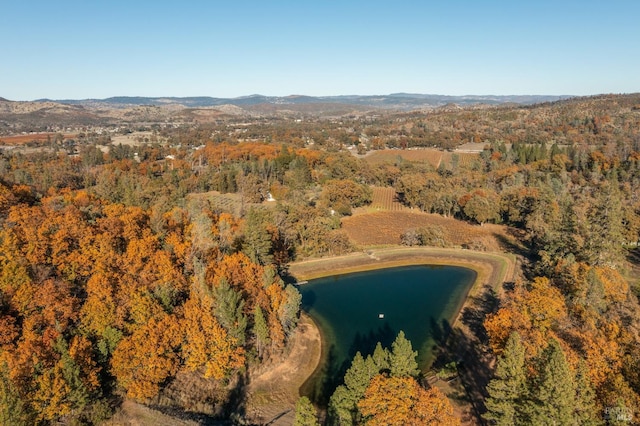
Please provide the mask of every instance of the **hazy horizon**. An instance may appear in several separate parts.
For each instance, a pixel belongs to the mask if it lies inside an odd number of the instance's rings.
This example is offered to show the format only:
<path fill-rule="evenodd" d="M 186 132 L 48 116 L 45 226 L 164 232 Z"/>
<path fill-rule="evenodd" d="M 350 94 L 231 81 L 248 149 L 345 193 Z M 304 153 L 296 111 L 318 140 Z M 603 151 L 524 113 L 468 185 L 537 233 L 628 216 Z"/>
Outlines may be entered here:
<path fill-rule="evenodd" d="M 92 97 L 82 98 L 62 97 L 58 98 L 38 97 L 31 99 L 13 99 L 3 96 L 0 92 L 0 98 L 10 101 L 23 102 L 54 101 L 74 101 L 105 100 L 121 98 L 173 99 L 203 98 L 220 99 L 228 99 L 232 100 L 256 97 L 279 98 L 307 97 L 320 98 L 355 97 L 383 97 L 404 95 L 413 96 L 423 96 L 446 97 L 456 98 L 475 97 L 479 98 L 490 97 L 502 98 L 507 97 L 559 97 L 563 98 L 584 97 L 606 95 L 627 95 L 637 92 L 617 93 L 595 93 L 583 95 L 538 93 L 504 94 L 498 95 L 489 93 L 483 94 L 476 94 L 472 93 L 459 95 L 452 95 L 444 93 L 421 93 L 399 92 L 386 93 L 360 94 L 352 93 L 321 95 L 310 95 L 302 93 L 294 93 L 285 95 L 256 93 L 246 95 L 232 96 L 198 95 L 187 95 L 183 96 L 167 95 L 111 95 L 103 97 Z"/>

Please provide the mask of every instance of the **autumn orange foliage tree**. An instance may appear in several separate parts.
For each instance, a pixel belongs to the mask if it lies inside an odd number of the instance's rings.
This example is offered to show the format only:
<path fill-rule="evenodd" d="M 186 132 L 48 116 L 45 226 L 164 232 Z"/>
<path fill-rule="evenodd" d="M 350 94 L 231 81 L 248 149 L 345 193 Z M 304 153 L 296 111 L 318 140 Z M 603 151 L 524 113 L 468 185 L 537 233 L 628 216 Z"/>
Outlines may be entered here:
<path fill-rule="evenodd" d="M 501 354 L 509 336 L 514 331 L 518 331 L 523 336 L 527 336 L 524 340 L 528 356 L 535 357 L 538 352 L 546 347 L 546 343 L 551 335 L 558 329 L 558 325 L 567 316 L 566 307 L 561 294 L 558 289 L 552 286 L 547 278 L 536 278 L 530 285 L 528 289 L 519 286 L 511 298 L 506 301 L 505 305 L 494 314 L 487 317 L 484 324 L 490 338 L 490 343 L 494 353 Z"/>
<path fill-rule="evenodd" d="M 447 398 L 436 388 L 425 390 L 411 377 L 390 377 L 380 374 L 372 379 L 365 392 L 364 398 L 358 402 L 358 406 L 365 420 L 365 424 L 373 426 L 410 425 L 439 425 L 448 426 L 459 425 L 460 421 L 454 416 L 452 407 Z"/>
<path fill-rule="evenodd" d="M 177 372 L 179 365 L 178 349 L 182 339 L 179 326 L 171 316 L 163 315 L 160 319 L 152 318 L 131 335 L 123 338 L 114 351 L 111 363 L 111 369 L 121 385 L 127 390 L 127 396 L 135 399 L 144 400 L 157 394 L 162 383 Z"/>
<path fill-rule="evenodd" d="M 595 390 L 598 407 L 614 406 L 620 395 L 624 395 L 625 403 L 630 407 L 640 406 L 640 400 L 632 389 L 635 377 L 626 366 L 637 364 L 636 357 L 632 356 L 634 345 L 633 329 L 623 328 L 624 321 L 615 305 L 623 306 L 629 296 L 629 285 L 616 270 L 603 266 L 590 266 L 584 263 L 560 262 L 557 267 L 557 274 L 553 280 L 537 278 L 527 286 L 520 285 L 505 298 L 501 309 L 487 317 L 484 323 L 493 352 L 498 355 L 502 354 L 509 335 L 515 331 L 521 336 L 528 365 L 527 371 L 530 377 L 539 374 L 534 361 L 546 348 L 550 339 L 555 339 L 562 348 L 573 374 L 577 373 L 582 362 L 586 368 L 586 379 Z M 560 288 L 573 297 L 566 299 Z"/>
<path fill-rule="evenodd" d="M 254 264 L 242 253 L 233 253 L 232 238 L 238 227 L 238 219 L 222 213 L 216 217 L 215 226 L 205 237 L 212 240 L 201 246 L 214 248 L 193 252 L 193 227 L 187 212 L 177 208 L 161 214 L 142 208 L 109 203 L 82 192 L 60 191 L 37 202 L 24 194 L 24 189 L 0 185 L 0 365 L 7 367 L 2 373 L 5 386 L 27 415 L 42 421 L 51 421 L 63 417 L 81 418 L 91 411 L 91 405 L 110 395 L 110 384 L 104 380 L 111 376 L 128 397 L 141 401 L 154 397 L 181 368 L 217 380 L 226 378 L 245 365 L 245 351 L 254 344 L 246 327 L 221 314 L 221 310 L 245 306 L 245 313 L 238 312 L 240 321 L 258 305 L 265 311 L 272 349 L 281 349 L 299 310 L 299 294 L 286 287 L 272 268 Z M 222 279 L 229 283 L 227 293 L 213 291 Z M 208 264 L 206 272 L 198 276 L 197 262 Z"/>

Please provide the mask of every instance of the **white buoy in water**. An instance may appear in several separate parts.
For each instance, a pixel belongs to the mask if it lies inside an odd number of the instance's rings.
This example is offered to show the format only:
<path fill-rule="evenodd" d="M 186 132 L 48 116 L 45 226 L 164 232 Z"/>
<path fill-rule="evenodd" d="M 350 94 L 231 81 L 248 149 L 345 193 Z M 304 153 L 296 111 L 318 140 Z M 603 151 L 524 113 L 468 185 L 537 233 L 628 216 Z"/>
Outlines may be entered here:
<path fill-rule="evenodd" d="M 378 317 L 379 319 L 383 319 L 384 318 L 384 314 L 383 313 L 379 313 Z"/>

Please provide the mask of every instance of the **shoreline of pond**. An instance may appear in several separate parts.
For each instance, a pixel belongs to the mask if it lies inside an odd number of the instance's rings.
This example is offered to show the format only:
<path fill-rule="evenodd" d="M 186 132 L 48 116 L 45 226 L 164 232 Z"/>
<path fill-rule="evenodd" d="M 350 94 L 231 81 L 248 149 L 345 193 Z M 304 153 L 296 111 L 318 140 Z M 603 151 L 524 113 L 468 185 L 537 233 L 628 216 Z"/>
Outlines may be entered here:
<path fill-rule="evenodd" d="M 301 285 L 313 279 L 396 267 L 422 265 L 445 266 L 453 266 L 467 268 L 476 272 L 476 279 L 465 296 L 454 317 L 452 328 L 459 324 L 460 314 L 465 307 L 469 298 L 478 294 L 487 285 L 496 290 L 502 283 L 513 280 L 515 265 L 514 257 L 505 253 L 485 252 L 480 252 L 463 249 L 421 248 L 387 248 L 371 250 L 341 256 L 312 259 L 292 263 L 289 268 L 289 274 Z"/>
<path fill-rule="evenodd" d="M 513 279 L 515 268 L 515 259 L 504 253 L 494 253 L 478 252 L 462 249 L 421 248 L 389 248 L 372 250 L 341 256 L 300 261 L 290 265 L 289 273 L 300 285 L 313 279 L 396 267 L 422 265 L 443 266 L 452 266 L 466 268 L 476 272 L 476 278 L 454 311 L 451 324 L 452 329 L 461 328 L 460 317 L 463 311 L 469 304 L 472 297 L 478 295 L 487 285 L 496 290 L 503 283 Z M 317 334 L 320 340 L 319 344 L 321 353 L 316 366 L 299 388 L 300 393 L 305 388 L 321 366 L 321 361 L 326 354 L 326 340 L 323 336 L 321 328 L 310 315 L 305 314 L 316 329 Z"/>

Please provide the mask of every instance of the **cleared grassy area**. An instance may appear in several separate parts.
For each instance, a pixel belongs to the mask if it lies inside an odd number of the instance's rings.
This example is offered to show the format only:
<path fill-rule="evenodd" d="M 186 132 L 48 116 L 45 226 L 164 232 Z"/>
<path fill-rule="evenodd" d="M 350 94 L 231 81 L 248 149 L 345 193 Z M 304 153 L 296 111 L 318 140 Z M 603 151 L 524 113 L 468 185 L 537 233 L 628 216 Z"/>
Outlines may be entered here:
<path fill-rule="evenodd" d="M 443 157 L 444 151 L 426 148 L 419 149 L 407 149 L 403 150 L 397 149 L 390 149 L 375 151 L 373 151 L 365 157 L 366 161 L 372 164 L 389 163 L 394 163 L 400 160 L 412 162 L 417 162 L 428 163 L 435 169 L 437 169 L 441 162 Z"/>

